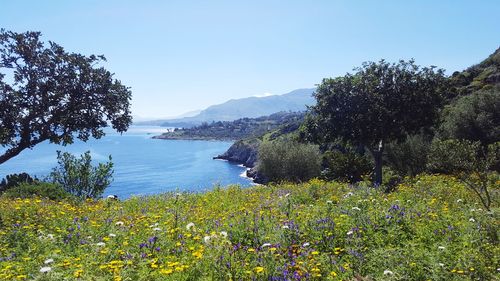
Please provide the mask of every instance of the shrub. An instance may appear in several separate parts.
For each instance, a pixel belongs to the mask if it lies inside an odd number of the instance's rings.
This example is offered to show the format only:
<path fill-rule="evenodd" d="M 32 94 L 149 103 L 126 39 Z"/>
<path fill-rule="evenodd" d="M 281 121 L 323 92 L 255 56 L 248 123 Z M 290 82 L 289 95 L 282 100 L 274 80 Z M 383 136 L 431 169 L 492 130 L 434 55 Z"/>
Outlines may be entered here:
<path fill-rule="evenodd" d="M 1 193 L 22 183 L 33 183 L 36 179 L 32 178 L 29 174 L 25 173 L 22 173 L 18 174 L 11 174 L 6 176 L 0 183 L 0 193 Z"/>
<path fill-rule="evenodd" d="M 442 118 L 443 120 L 440 126 L 440 133 L 443 138 L 465 139 L 473 141 L 479 141 L 484 145 L 491 144 L 500 140 L 500 89 L 496 88 L 488 91 L 477 92 L 467 96 L 462 97 L 453 104 L 445 108 Z"/>
<path fill-rule="evenodd" d="M 259 147 L 257 168 L 258 172 L 264 175 L 269 181 L 276 182 L 285 181 L 300 182 L 309 180 L 320 175 L 320 157 L 319 148 L 314 145 L 300 143 L 295 141 L 281 140 L 263 142 Z"/>
<path fill-rule="evenodd" d="M 53 200 L 61 200 L 70 197 L 70 194 L 63 189 L 58 185 L 50 183 L 42 182 L 37 182 L 33 183 L 21 183 L 16 186 L 11 188 L 5 192 L 1 195 L 10 198 L 28 198 L 36 196 L 46 198 Z"/>
<path fill-rule="evenodd" d="M 53 183 L 57 183 L 67 192 L 80 198 L 97 198 L 101 196 L 106 187 L 108 187 L 112 181 L 113 169 L 113 164 L 111 161 L 111 156 L 109 156 L 109 162 L 104 163 L 100 163 L 96 166 L 93 166 L 90 151 L 87 151 L 78 158 L 68 152 L 62 153 L 58 150 L 58 167 L 54 168 L 49 177 Z"/>
<path fill-rule="evenodd" d="M 322 161 L 324 170 L 322 172 L 322 177 L 327 180 L 338 180 L 353 183 L 362 180 L 362 176 L 372 173 L 373 165 L 370 158 L 351 149 L 347 149 L 342 151 L 335 149 L 324 153 Z"/>
<path fill-rule="evenodd" d="M 482 146 L 480 142 L 474 142 L 466 140 L 444 140 L 446 141 L 434 140 L 431 146 L 429 157 L 428 167 L 431 171 L 443 173 L 453 174 L 470 188 L 478 196 L 485 208 L 489 210 L 492 202 L 490 189 L 489 186 L 496 186 L 500 180 L 499 173 L 490 171 L 500 162 L 500 141 L 486 147 Z"/>
<path fill-rule="evenodd" d="M 402 176 L 415 176 L 425 171 L 429 149 L 431 141 L 423 134 L 418 134 L 416 135 L 409 135 L 406 140 L 400 143 L 394 142 L 389 143 L 386 148 L 386 160 L 391 169 Z"/>

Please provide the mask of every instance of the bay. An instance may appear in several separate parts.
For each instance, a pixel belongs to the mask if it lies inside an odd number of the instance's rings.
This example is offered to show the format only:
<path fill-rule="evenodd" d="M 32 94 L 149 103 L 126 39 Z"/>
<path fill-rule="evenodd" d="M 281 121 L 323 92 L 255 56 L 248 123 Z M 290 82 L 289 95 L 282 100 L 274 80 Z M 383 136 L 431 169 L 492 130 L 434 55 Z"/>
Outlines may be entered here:
<path fill-rule="evenodd" d="M 150 138 L 168 129 L 163 127 L 149 126 L 131 126 L 126 133 L 120 134 L 108 129 L 106 136 L 98 140 L 92 139 L 87 142 L 75 141 L 73 145 L 63 146 L 43 142 L 32 149 L 24 150 L 21 154 L 0 165 L 0 179 L 9 174 L 24 172 L 42 178 L 49 174 L 51 169 L 57 165 L 56 150 L 65 151 L 78 155 L 90 150 L 93 159 L 97 162 L 104 162 L 108 160 L 107 156 L 111 154 L 114 165 L 114 181 L 105 191 L 104 196 L 111 194 L 117 195 L 121 198 L 127 198 L 133 195 L 143 195 L 156 194 L 171 191 L 188 191 L 197 192 L 209 190 L 218 184 L 223 186 L 235 184 L 245 187 L 252 185 L 251 180 L 241 176 L 246 171 L 243 167 L 219 160 L 213 160 L 212 157 L 221 154 L 229 148 L 232 142 L 223 141 L 160 140 Z"/>

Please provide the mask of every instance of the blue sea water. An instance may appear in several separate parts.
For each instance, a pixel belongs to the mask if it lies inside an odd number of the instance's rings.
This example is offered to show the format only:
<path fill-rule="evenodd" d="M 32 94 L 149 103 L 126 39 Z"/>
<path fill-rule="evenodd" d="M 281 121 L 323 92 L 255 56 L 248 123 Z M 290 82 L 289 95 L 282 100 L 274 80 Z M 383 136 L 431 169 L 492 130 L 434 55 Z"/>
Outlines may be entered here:
<path fill-rule="evenodd" d="M 127 132 L 121 135 L 108 129 L 106 136 L 98 140 L 92 139 L 87 142 L 75 141 L 73 145 L 61 146 L 45 142 L 36 146 L 31 150 L 25 150 L 19 155 L 0 165 L 0 179 L 9 174 L 25 172 L 42 178 L 50 173 L 51 169 L 57 165 L 56 150 L 66 151 L 78 155 L 91 150 L 92 159 L 101 162 L 107 161 L 107 157 L 111 154 L 114 165 L 114 181 L 105 191 L 104 195 L 115 194 L 122 198 L 126 198 L 135 195 L 155 194 L 170 191 L 202 191 L 210 189 L 217 184 L 223 185 L 236 184 L 243 186 L 249 186 L 253 183 L 247 178 L 241 176 L 245 168 L 220 160 L 213 160 L 212 157 L 222 153 L 233 143 L 221 141 L 158 140 L 150 138 L 166 130 L 162 127 L 131 126 Z"/>

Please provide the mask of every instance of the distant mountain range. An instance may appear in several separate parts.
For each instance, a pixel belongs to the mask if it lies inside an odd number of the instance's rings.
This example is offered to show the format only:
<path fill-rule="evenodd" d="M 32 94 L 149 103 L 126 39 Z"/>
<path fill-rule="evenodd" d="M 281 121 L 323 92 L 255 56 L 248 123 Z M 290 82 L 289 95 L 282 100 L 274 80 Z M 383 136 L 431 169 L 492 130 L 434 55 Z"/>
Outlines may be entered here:
<path fill-rule="evenodd" d="M 239 99 L 233 99 L 221 104 L 211 106 L 193 116 L 173 119 L 158 120 L 142 122 L 137 122 L 136 125 L 156 125 L 176 127 L 190 127 L 201 124 L 205 122 L 220 121 L 233 121 L 242 118 L 254 118 L 273 114 L 273 113 L 290 111 L 295 112 L 305 111 L 307 105 L 312 105 L 316 102 L 312 95 L 315 89 L 314 87 L 309 89 L 298 89 L 282 95 L 274 95 L 262 97 L 251 97 Z"/>

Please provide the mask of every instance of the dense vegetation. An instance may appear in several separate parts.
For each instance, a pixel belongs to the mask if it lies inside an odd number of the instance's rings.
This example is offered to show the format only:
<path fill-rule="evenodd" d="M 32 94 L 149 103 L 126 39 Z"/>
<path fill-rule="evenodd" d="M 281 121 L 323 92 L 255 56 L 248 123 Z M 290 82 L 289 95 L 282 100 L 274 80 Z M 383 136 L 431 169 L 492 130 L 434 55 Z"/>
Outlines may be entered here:
<path fill-rule="evenodd" d="M 176 128 L 171 132 L 167 132 L 154 138 L 167 139 L 189 139 L 230 140 L 237 140 L 245 138 L 250 138 L 263 135 L 268 132 L 276 129 L 285 124 L 289 126 L 295 124 L 294 130 L 300 126 L 304 116 L 304 113 L 296 112 L 280 112 L 268 116 L 264 116 L 256 118 L 244 118 L 233 121 L 221 121 L 209 123 L 204 123 L 201 125 L 190 128 Z"/>
<path fill-rule="evenodd" d="M 320 279 L 331 280 L 491 280 L 497 279 L 500 257 L 498 242 L 498 206 L 489 213 L 483 209 L 472 191 L 453 178 L 446 176 L 420 176 L 400 184 L 395 192 L 388 194 L 363 184 L 354 185 L 317 181 L 296 185 L 289 184 L 255 187 L 244 189 L 234 186 L 201 194 L 167 194 L 129 199 L 123 202 L 102 200 L 77 203 L 70 201 L 58 202 L 40 198 L 16 199 L 0 199 L 1 228 L 0 233 L 0 279 L 73 280 L 312 280 Z M 498 200 L 498 188 L 494 196 Z"/>
<path fill-rule="evenodd" d="M 462 140 L 479 141 L 484 151 L 486 146 L 500 141 L 500 48 L 484 61 L 460 73 L 455 73 L 450 77 L 445 77 L 443 70 L 415 65 L 413 61 L 393 63 L 382 61 L 365 63 L 354 72 L 341 77 L 324 79 L 315 92 L 317 104 L 310 108 L 299 131 L 299 141 L 310 142 L 320 145 L 323 159 L 322 178 L 329 180 L 346 180 L 352 182 L 360 181 L 365 175 L 371 177 L 375 184 L 391 182 L 396 183 L 404 176 L 413 176 L 425 172 L 434 172 L 429 167 L 427 160 L 439 158 L 435 151 L 430 151 L 431 143 L 443 140 Z M 449 155 L 460 155 L 459 147 L 450 147 Z M 499 170 L 500 163 L 491 166 L 491 170 Z M 387 171 L 387 179 L 382 178 L 382 171 Z"/>

